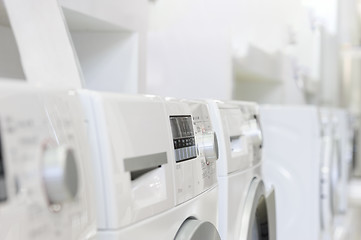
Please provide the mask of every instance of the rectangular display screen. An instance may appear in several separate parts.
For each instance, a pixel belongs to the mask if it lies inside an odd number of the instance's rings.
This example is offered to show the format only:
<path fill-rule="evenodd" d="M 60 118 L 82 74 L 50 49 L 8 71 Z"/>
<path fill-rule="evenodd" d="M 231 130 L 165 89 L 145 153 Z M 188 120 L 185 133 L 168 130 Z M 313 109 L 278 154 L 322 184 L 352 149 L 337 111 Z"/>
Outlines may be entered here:
<path fill-rule="evenodd" d="M 189 114 L 185 116 L 170 116 L 170 120 L 174 145 L 176 162 L 179 162 L 191 159 L 196 158 L 197 154 L 196 151 L 194 134 L 192 118 Z"/>
<path fill-rule="evenodd" d="M 192 124 L 192 120 L 191 116 L 171 116 L 170 119 L 172 131 L 173 139 L 188 137 L 190 137 L 194 136 L 193 128 Z"/>
<path fill-rule="evenodd" d="M 6 188 L 5 179 L 5 173 L 4 164 L 1 141 L 1 137 L 0 139 L 0 202 L 5 201 L 7 198 Z"/>

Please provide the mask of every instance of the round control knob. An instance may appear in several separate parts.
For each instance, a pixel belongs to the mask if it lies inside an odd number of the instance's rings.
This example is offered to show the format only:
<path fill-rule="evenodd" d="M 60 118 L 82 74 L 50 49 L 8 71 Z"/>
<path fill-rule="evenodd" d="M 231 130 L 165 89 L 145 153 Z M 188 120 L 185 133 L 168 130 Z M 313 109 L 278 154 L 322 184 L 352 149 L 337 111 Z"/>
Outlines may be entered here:
<path fill-rule="evenodd" d="M 76 159 L 73 150 L 67 147 L 63 146 L 59 146 L 47 148 L 44 152 L 43 159 L 43 178 L 45 187 L 50 204 L 60 204 L 70 200 L 74 199 L 78 191 L 78 172 L 77 168 Z"/>
<path fill-rule="evenodd" d="M 211 133 L 213 134 L 208 134 L 204 135 L 202 140 L 202 145 L 200 146 L 207 161 L 213 161 L 218 159 L 219 152 L 218 151 L 218 144 L 217 137 L 215 133 Z"/>

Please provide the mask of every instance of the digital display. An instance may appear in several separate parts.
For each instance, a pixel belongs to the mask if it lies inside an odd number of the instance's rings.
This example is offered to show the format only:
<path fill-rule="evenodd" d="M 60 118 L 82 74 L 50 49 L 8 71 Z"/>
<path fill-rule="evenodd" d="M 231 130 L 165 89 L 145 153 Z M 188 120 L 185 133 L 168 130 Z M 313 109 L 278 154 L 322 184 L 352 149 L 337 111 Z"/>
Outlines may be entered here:
<path fill-rule="evenodd" d="M 195 158 L 197 157 L 195 140 L 193 126 L 192 117 L 189 115 L 185 116 L 170 116 L 170 120 L 172 132 L 174 148 L 175 152 L 175 158 L 176 162 L 179 162 Z"/>
<path fill-rule="evenodd" d="M 194 135 L 194 133 L 192 123 L 192 117 L 190 116 L 171 116 L 170 119 L 172 131 L 173 139 L 188 137 L 193 137 Z"/>
<path fill-rule="evenodd" d="M 5 201 L 7 198 L 6 188 L 5 179 L 5 174 L 4 163 L 2 150 L 2 146 L 1 137 L 0 140 L 0 202 Z"/>

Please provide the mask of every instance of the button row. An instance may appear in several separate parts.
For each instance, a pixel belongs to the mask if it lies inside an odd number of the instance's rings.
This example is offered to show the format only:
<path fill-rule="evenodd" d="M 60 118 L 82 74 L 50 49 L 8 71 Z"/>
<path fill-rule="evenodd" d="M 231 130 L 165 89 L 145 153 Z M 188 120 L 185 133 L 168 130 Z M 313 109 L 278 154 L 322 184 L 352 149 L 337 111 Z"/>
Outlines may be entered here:
<path fill-rule="evenodd" d="M 177 162 L 189 159 L 195 158 L 197 157 L 196 148 L 195 146 L 189 146 L 191 147 L 187 147 L 178 149 L 175 150 L 175 156 L 176 162 Z"/>
<path fill-rule="evenodd" d="M 173 140 L 174 144 L 174 149 L 178 149 L 188 147 L 195 146 L 195 138 L 193 137 L 188 138 L 176 139 Z"/>

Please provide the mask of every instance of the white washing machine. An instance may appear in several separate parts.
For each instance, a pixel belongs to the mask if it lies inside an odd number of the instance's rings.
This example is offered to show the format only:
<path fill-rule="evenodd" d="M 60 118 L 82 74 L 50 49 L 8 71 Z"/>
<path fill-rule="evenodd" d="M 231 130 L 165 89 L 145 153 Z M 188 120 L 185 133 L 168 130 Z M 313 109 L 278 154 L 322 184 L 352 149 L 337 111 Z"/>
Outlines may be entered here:
<path fill-rule="evenodd" d="M 338 184 L 338 188 L 336 189 L 339 199 L 333 222 L 334 226 L 333 233 L 333 239 L 349 239 L 349 230 L 347 225 L 348 199 L 348 186 L 350 174 L 350 170 L 352 165 L 353 151 L 353 146 L 351 121 L 349 113 L 343 109 L 334 109 L 334 116 L 336 125 L 335 132 L 336 144 L 337 142 L 339 147 L 340 167 L 340 184 Z"/>
<path fill-rule="evenodd" d="M 199 132 L 194 131 L 196 125 L 210 123 L 208 119 L 203 120 L 203 112 L 194 120 L 191 105 L 174 100 L 167 102 L 159 97 L 147 96 L 135 96 L 83 91 L 82 98 L 88 115 L 89 131 L 92 137 L 95 154 L 94 164 L 98 170 L 96 176 L 97 182 L 95 186 L 98 194 L 98 239 L 146 239 L 150 238 L 167 240 L 172 239 L 217 239 L 217 230 L 212 226 L 216 224 L 217 212 L 209 209 L 216 209 L 217 204 L 216 171 L 215 164 L 217 145 L 212 142 L 208 144 L 214 133 L 209 129 Z M 199 113 L 196 106 L 194 112 Z M 188 167 L 190 162 L 192 167 Z"/>
<path fill-rule="evenodd" d="M 0 94 L 0 133 L 1 137 L 0 170 L 0 239 L 11 240 L 35 239 L 39 240 L 60 239 L 64 240 L 73 239 L 91 239 L 95 237 L 96 227 L 95 221 L 94 200 L 89 183 L 93 177 L 89 167 L 89 148 L 85 129 L 82 123 L 80 103 L 72 91 L 43 91 L 20 87 L 22 90 L 8 89 Z"/>
<path fill-rule="evenodd" d="M 170 148 L 169 135 L 166 126 L 168 122 L 165 115 L 164 101 L 157 97 L 134 96 L 109 93 L 98 93 L 90 91 L 81 91 L 80 93 L 84 108 L 87 114 L 86 119 L 94 156 L 92 164 L 95 170 L 95 190 L 97 197 L 97 222 L 98 228 L 97 239 L 144 239 L 150 235 L 143 229 L 134 229 L 139 234 L 139 238 L 133 238 L 124 234 L 124 230 L 136 223 L 163 212 L 174 206 L 173 171 L 172 157 Z"/>
<path fill-rule="evenodd" d="M 334 239 L 334 236 L 336 224 L 336 216 L 341 214 L 343 211 L 343 202 L 347 200 L 347 194 L 348 193 L 343 192 L 343 188 L 347 189 L 347 187 L 344 183 L 343 179 L 344 179 L 342 168 L 342 151 L 341 140 L 338 135 L 340 134 L 339 130 L 339 122 L 337 117 L 337 113 L 336 109 L 322 108 L 319 111 L 322 130 L 321 134 L 323 151 L 321 166 L 321 231 L 321 239 Z M 342 195 L 346 193 L 346 196 Z"/>
<path fill-rule="evenodd" d="M 320 167 L 321 146 L 319 116 L 317 107 L 301 106 L 261 106 L 260 111 L 260 117 L 264 140 L 263 151 L 263 172 L 265 181 L 273 184 L 275 188 L 276 198 L 277 240 L 286 240 L 290 239 L 297 240 L 317 240 L 320 236 Z"/>
<path fill-rule="evenodd" d="M 335 109 L 334 113 L 337 123 L 336 129 L 335 130 L 336 140 L 339 144 L 340 150 L 341 166 L 341 172 L 340 170 L 341 178 L 341 187 L 339 190 L 340 199 L 338 214 L 346 214 L 348 207 L 347 197 L 348 193 L 347 187 L 348 189 L 348 182 L 350 177 L 349 172 L 350 167 L 351 169 L 353 155 L 352 136 L 350 117 L 349 113 L 343 109 Z"/>
<path fill-rule="evenodd" d="M 174 150 L 175 176 L 176 210 L 182 212 L 181 216 L 174 215 L 173 218 L 178 218 L 178 222 L 175 228 L 179 228 L 179 223 L 183 222 L 182 226 L 178 231 L 175 239 L 220 239 L 219 233 L 216 227 L 218 223 L 218 190 L 216 161 L 218 158 L 218 147 L 217 138 L 214 131 L 207 104 L 201 101 L 167 99 L 166 104 L 167 115 L 169 116 L 170 124 L 170 128 Z M 194 224 L 190 221 L 198 220 L 198 225 L 192 226 Z M 195 141 L 195 145 L 187 144 L 187 138 L 189 142 Z M 207 225 L 208 230 L 204 231 L 202 225 Z M 192 232 L 199 232 L 196 236 Z M 191 233 L 193 236 L 187 236 Z M 188 230 L 193 229 L 191 232 Z"/>
<path fill-rule="evenodd" d="M 261 167 L 262 165 L 261 161 L 262 135 L 260 127 L 257 122 L 258 112 L 257 105 L 252 103 L 234 102 L 229 103 L 211 100 L 207 102 L 210 106 L 212 119 L 215 124 L 215 129 L 219 139 L 219 159 L 217 164 L 219 188 L 219 229 L 222 239 L 274 239 L 275 229 L 271 227 L 275 222 L 272 211 L 274 215 L 274 195 L 267 196 L 262 177 Z"/>

